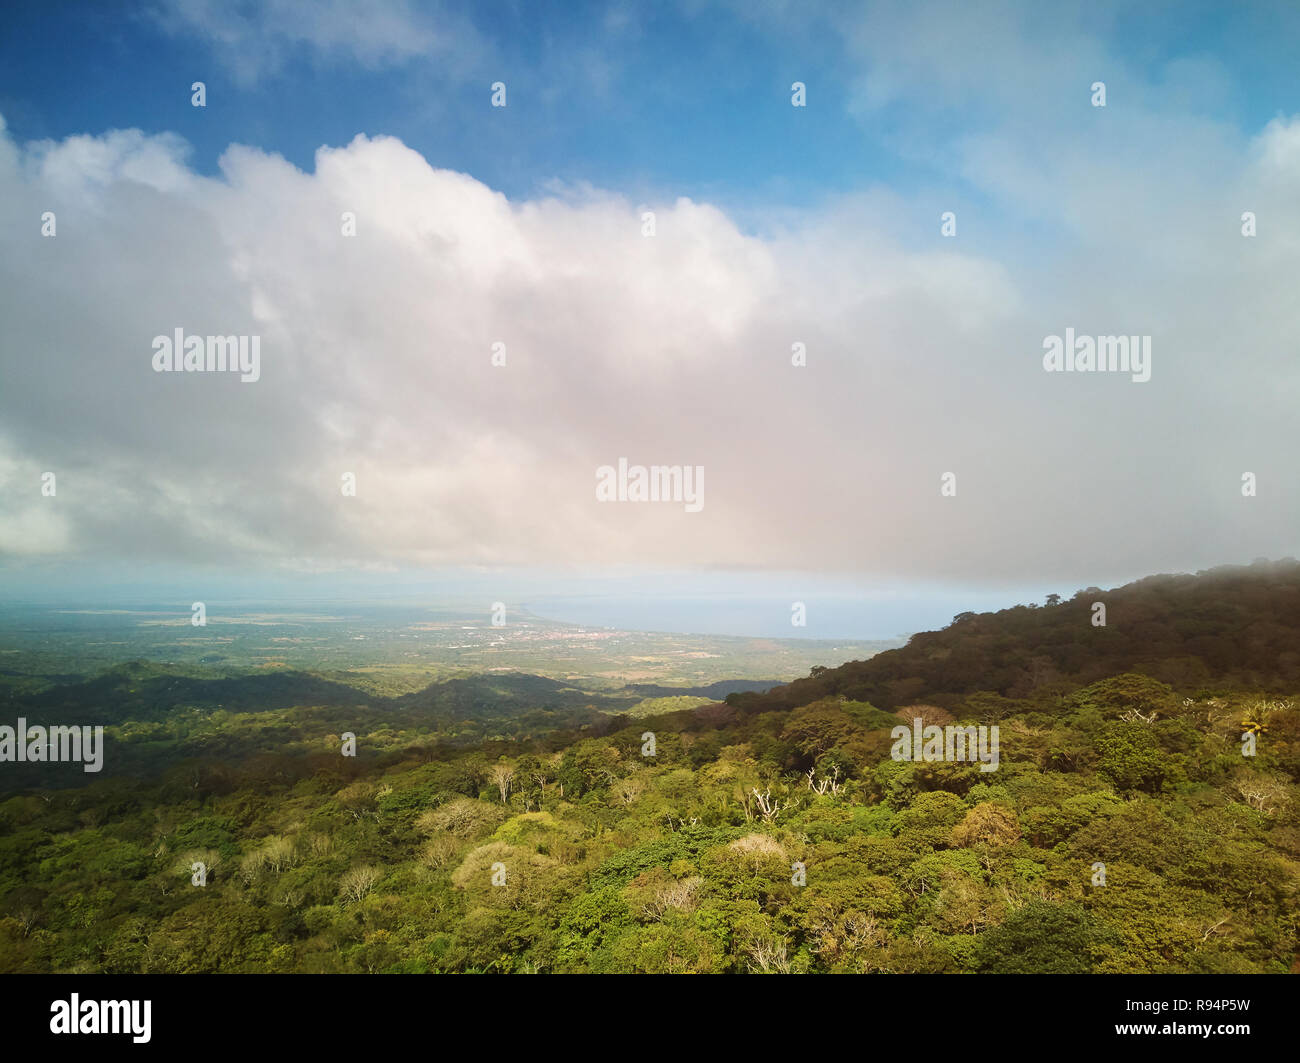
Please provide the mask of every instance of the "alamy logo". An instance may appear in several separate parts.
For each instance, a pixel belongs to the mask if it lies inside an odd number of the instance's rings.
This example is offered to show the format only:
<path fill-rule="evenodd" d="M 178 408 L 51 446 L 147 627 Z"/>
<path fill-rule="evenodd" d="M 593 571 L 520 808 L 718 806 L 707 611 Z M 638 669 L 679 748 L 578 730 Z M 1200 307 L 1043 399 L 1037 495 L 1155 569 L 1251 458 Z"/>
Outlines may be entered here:
<path fill-rule="evenodd" d="M 1112 372 L 1131 373 L 1133 382 L 1148 382 L 1151 375 L 1151 336 L 1076 336 L 1073 328 L 1066 328 L 1064 337 L 1049 334 L 1043 341 L 1044 354 L 1043 367 L 1046 372 Z"/>
<path fill-rule="evenodd" d="M 687 513 L 701 512 L 704 504 L 704 466 L 653 466 L 629 465 L 626 458 L 619 458 L 617 468 L 607 465 L 598 467 L 596 471 L 596 497 L 598 502 L 683 502 Z"/>
<path fill-rule="evenodd" d="M 91 773 L 101 771 L 103 762 L 103 726 L 53 726 L 48 728 L 38 725 L 28 728 L 25 718 L 19 716 L 16 727 L 0 726 L 0 762 L 84 762 L 84 772 Z"/>
<path fill-rule="evenodd" d="M 151 1001 L 126 1001 L 80 1000 L 79 994 L 72 993 L 69 1000 L 55 1000 L 51 1005 L 50 1031 L 55 1034 L 132 1034 L 133 1043 L 149 1043 L 151 1036 Z"/>
<path fill-rule="evenodd" d="M 979 761 L 982 773 L 997 770 L 999 765 L 999 727 L 949 725 L 944 727 L 933 725 L 926 726 L 921 718 L 913 718 L 912 727 L 900 725 L 891 729 L 891 738 L 895 740 L 891 750 L 891 758 L 896 761 Z"/>
<path fill-rule="evenodd" d="M 260 336 L 216 336 L 184 335 L 184 329 L 177 327 L 173 336 L 159 335 L 152 340 L 153 353 L 152 366 L 155 372 L 240 372 L 241 382 L 256 382 L 260 377 Z"/>

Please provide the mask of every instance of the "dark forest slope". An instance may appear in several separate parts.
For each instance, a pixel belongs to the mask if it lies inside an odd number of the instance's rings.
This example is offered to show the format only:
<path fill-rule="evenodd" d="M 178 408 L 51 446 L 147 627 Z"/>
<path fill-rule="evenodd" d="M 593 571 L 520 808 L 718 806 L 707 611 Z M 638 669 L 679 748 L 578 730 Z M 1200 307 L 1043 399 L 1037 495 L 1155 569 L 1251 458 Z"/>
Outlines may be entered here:
<path fill-rule="evenodd" d="M 1300 689 L 1300 562 L 1291 560 L 1227 566 L 1192 575 L 1156 575 L 1110 590 L 1089 588 L 1064 601 L 1043 606 L 1023 605 L 993 613 L 961 613 L 943 630 L 917 634 L 903 647 L 832 669 L 814 669 L 812 676 L 759 695 L 737 694 L 728 699 L 732 704 L 770 709 L 791 708 L 837 694 L 889 709 L 921 700 L 947 706 L 981 690 L 1013 698 L 1034 699 L 1066 691 L 1123 672 L 1141 672 L 1183 691 L 1241 689 L 1284 691 Z M 1106 605 L 1106 626 L 1092 624 L 1096 601 Z"/>

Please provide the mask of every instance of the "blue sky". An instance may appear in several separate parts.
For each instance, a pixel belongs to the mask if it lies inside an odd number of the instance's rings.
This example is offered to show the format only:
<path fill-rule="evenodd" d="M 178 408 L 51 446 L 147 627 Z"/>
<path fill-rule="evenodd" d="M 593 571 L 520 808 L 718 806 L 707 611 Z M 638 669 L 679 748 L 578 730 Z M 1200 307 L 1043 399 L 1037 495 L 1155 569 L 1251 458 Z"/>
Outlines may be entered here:
<path fill-rule="evenodd" d="M 11 5 L 0 41 L 0 109 L 16 139 L 29 140 L 124 128 L 177 132 L 192 145 L 194 169 L 209 175 L 230 143 L 252 143 L 310 171 L 317 147 L 347 143 L 358 133 L 396 135 L 435 165 L 465 172 L 512 197 L 533 196 L 551 179 L 745 204 L 801 205 L 875 184 L 961 186 L 943 166 L 898 153 L 895 143 L 903 127 L 942 140 L 1006 117 L 999 95 L 953 99 L 912 85 L 909 94 L 868 113 L 855 106 L 856 82 L 870 72 L 841 29 L 864 5 L 774 5 L 576 3 L 568 0 L 440 5 L 430 21 L 453 21 L 452 34 L 467 39 L 427 59 L 418 55 L 359 61 L 345 49 L 321 49 L 285 38 L 271 59 L 244 59 L 182 13 L 201 4 L 87 2 Z M 1076 25 L 1094 34 L 1109 56 L 1145 82 L 1159 104 L 1258 129 L 1295 101 L 1294 57 L 1300 20 L 1295 4 L 1281 3 L 1052 4 L 1047 18 L 1032 5 L 972 4 L 993 13 L 1019 10 L 1027 30 Z M 1203 62 L 1214 65 L 1223 81 L 1194 102 L 1170 80 L 1179 64 Z M 987 78 L 1015 82 L 1016 72 L 997 67 L 999 13 L 988 20 Z M 231 4 L 228 19 L 256 38 L 257 5 Z M 801 111 L 786 106 L 793 80 L 807 83 L 814 105 Z M 491 82 L 508 84 L 509 107 L 485 112 Z M 202 111 L 189 106 L 189 84 L 204 80 L 211 103 Z M 959 62 L 979 64 L 979 29 Z M 428 5 L 415 5 L 409 17 L 419 22 Z M 920 5 L 869 5 L 881 10 Z M 930 5 L 939 20 L 947 5 Z"/>
<path fill-rule="evenodd" d="M 684 595 L 695 577 L 722 599 L 857 595 L 880 609 L 817 634 L 888 636 L 981 604 L 1297 552 L 1295 278 L 1300 268 L 1300 5 L 1079 3 L 452 3 L 159 0 L 10 6 L 0 39 L 0 385 L 8 403 L 0 429 L 0 570 L 14 594 L 175 574 L 316 584 L 426 572 L 473 573 L 496 598 L 617 596 Z M 700 512 L 597 505 L 591 472 L 620 459 L 704 466 L 709 504 Z M 160 376 L 150 370 L 150 341 L 177 328 L 261 337 L 261 381 Z M 1062 331 L 1150 336 L 1155 354 L 1150 382 L 1044 373 L 1043 342 Z M 34 488 L 49 470 L 59 472 L 57 502 Z M 946 501 L 937 484 L 952 469 L 963 486 Z M 487 362 L 496 341 L 509 346 L 509 368 Z M 357 475 L 363 490 L 340 497 L 339 474 Z M 494 81 L 506 82 L 508 107 L 489 106 Z M 807 107 L 791 107 L 791 82 L 807 84 Z M 207 107 L 191 107 L 191 82 L 206 83 Z M 1090 105 L 1092 82 L 1106 82 L 1107 107 Z M 340 235 L 342 212 L 357 215 L 357 237 Z M 953 239 L 939 231 L 942 211 L 960 219 Z M 658 234 L 645 240 L 642 210 L 656 212 Z M 58 214 L 57 238 L 41 236 L 44 213 Z M 792 343 L 807 346 L 807 367 L 791 365 Z M 1245 502 L 1245 470 L 1262 486 Z"/>
<path fill-rule="evenodd" d="M 684 196 L 748 196 L 773 188 L 784 202 L 887 177 L 897 164 L 865 137 L 841 138 L 846 116 L 824 106 L 802 113 L 786 107 L 792 81 L 816 76 L 817 93 L 843 98 L 846 76 L 825 58 L 835 39 L 829 31 L 815 32 L 793 52 L 783 41 L 724 10 L 634 12 L 635 25 L 624 31 L 604 28 L 610 5 L 562 3 L 461 5 L 485 51 L 464 70 L 415 57 L 373 70 L 302 45 L 287 45 L 285 58 L 249 84 L 218 58 L 210 40 L 185 30 L 169 32 L 134 5 L 72 4 L 16 12 L 0 50 L 6 76 L 0 106 L 16 136 L 30 140 L 121 127 L 180 132 L 194 147 L 195 168 L 210 174 L 229 143 L 254 142 L 309 170 L 319 145 L 348 143 L 357 132 L 394 134 L 438 165 L 467 172 L 511 196 L 531 195 L 550 178 L 624 188 L 663 188 Z M 507 82 L 510 106 L 495 112 L 485 109 L 493 80 Z M 204 79 L 211 103 L 204 112 L 190 108 L 188 85 Z"/>

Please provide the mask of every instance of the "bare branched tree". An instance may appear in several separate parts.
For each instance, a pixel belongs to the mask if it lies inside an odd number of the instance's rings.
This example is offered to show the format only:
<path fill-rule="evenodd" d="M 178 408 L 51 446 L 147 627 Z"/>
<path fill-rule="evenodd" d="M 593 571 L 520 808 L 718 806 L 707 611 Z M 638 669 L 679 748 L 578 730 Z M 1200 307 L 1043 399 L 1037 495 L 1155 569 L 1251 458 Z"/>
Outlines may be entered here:
<path fill-rule="evenodd" d="M 793 800 L 787 800 L 783 803 L 779 798 L 773 799 L 770 786 L 766 791 L 762 793 L 756 788 L 752 788 L 752 794 L 756 801 L 760 813 L 765 823 L 773 823 L 781 811 L 787 811 L 797 804 Z"/>
<path fill-rule="evenodd" d="M 514 769 L 503 761 L 492 765 L 489 771 L 489 778 L 497 787 L 503 804 L 506 804 L 514 776 Z"/>
<path fill-rule="evenodd" d="M 372 866 L 364 865 L 352 869 L 344 874 L 340 882 L 340 891 L 346 901 L 354 903 L 359 902 L 368 894 L 380 877 L 379 870 Z"/>
<path fill-rule="evenodd" d="M 807 788 L 820 795 L 830 794 L 838 795 L 842 785 L 839 780 L 840 774 L 840 769 L 838 765 L 833 765 L 830 776 L 819 780 L 815 776 L 816 768 L 810 769 L 807 773 Z"/>
<path fill-rule="evenodd" d="M 758 938 L 749 942 L 746 947 L 746 952 L 749 957 L 751 969 L 766 973 L 790 974 L 792 967 L 792 961 L 788 954 L 787 939 L 783 938 Z"/>

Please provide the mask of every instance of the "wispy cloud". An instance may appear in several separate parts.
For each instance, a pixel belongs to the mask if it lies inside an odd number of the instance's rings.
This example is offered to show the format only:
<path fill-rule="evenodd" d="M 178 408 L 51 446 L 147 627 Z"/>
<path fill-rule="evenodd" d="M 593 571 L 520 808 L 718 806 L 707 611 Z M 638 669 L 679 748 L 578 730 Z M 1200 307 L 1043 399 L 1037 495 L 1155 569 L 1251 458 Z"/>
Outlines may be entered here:
<path fill-rule="evenodd" d="M 399 67 L 417 61 L 460 67 L 483 47 L 481 39 L 466 18 L 440 5 L 416 4 L 406 0 L 273 0 L 251 5 L 236 5 L 218 0 L 162 0 L 149 13 L 166 32 L 206 40 L 237 82 L 248 86 L 279 72 L 295 57 L 316 64 L 354 63 L 368 69 Z"/>

